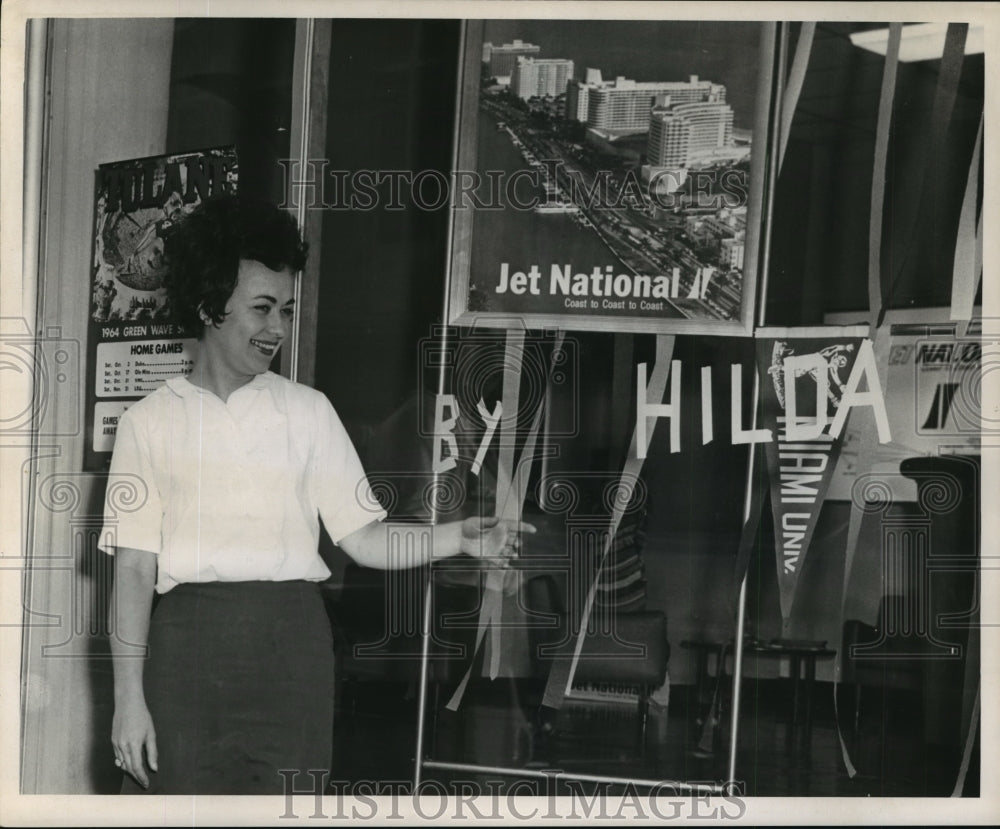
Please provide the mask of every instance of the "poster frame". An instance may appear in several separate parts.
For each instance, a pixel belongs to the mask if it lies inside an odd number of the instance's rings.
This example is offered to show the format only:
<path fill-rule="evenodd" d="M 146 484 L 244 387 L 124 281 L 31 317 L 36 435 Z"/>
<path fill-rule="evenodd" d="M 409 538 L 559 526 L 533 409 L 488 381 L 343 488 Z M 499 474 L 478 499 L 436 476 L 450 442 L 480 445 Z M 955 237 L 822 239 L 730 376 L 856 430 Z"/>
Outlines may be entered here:
<path fill-rule="evenodd" d="M 472 309 L 470 299 L 474 291 L 473 258 L 478 242 L 474 225 L 477 210 L 461 187 L 452 186 L 449 234 L 449 255 L 446 291 L 448 324 L 506 329 L 523 328 L 629 333 L 694 334 L 725 336 L 752 336 L 761 257 L 765 244 L 771 195 L 768 186 L 776 74 L 774 70 L 777 23 L 762 20 L 760 27 L 759 64 L 754 106 L 752 144 L 761 149 L 751 154 L 745 237 L 744 267 L 738 313 L 731 319 L 624 315 L 593 310 L 572 310 L 567 313 Z M 464 20 L 460 45 L 453 174 L 479 169 L 478 130 L 481 69 L 485 20 Z M 552 262 L 570 261 L 566 251 L 552 250 Z M 549 21 L 550 25 L 564 24 L 573 21 Z"/>

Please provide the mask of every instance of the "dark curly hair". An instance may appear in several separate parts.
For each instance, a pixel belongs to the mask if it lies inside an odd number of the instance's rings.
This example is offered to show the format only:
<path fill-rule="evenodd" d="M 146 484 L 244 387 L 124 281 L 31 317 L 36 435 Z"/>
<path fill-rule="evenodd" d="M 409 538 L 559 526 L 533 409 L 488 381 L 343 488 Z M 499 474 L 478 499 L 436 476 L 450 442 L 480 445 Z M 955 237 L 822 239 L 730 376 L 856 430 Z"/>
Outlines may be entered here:
<path fill-rule="evenodd" d="M 176 225 L 165 241 L 166 265 L 165 282 L 172 316 L 189 331 L 201 338 L 205 325 L 202 312 L 217 326 L 225 319 L 227 305 L 237 283 L 240 260 L 256 260 L 272 270 L 290 269 L 294 273 L 304 268 L 308 249 L 292 216 L 272 203 L 249 197 L 228 194 L 207 199 Z"/>

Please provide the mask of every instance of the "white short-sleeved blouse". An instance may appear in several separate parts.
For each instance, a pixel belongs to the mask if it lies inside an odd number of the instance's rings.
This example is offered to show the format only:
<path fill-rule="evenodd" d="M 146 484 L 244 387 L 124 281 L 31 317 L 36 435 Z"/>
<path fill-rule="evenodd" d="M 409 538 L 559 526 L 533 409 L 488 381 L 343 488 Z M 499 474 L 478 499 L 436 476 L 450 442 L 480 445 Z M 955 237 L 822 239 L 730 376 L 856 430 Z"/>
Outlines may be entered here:
<path fill-rule="evenodd" d="M 128 409 L 119 422 L 109 479 L 100 548 L 112 554 L 117 546 L 151 551 L 158 555 L 157 592 L 164 593 L 182 582 L 323 579 L 331 574 L 318 554 L 319 517 L 335 542 L 385 515 L 371 491 L 357 453 L 333 407 L 322 393 L 267 371 L 231 394 L 226 401 L 178 376 Z"/>

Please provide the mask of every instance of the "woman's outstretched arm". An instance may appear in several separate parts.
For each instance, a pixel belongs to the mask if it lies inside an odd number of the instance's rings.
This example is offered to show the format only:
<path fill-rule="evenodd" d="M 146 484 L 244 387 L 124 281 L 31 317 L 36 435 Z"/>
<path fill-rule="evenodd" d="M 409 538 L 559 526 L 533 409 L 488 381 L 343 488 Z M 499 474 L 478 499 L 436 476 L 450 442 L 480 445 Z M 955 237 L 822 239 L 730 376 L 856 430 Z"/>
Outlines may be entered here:
<path fill-rule="evenodd" d="M 402 569 L 421 565 L 460 554 L 496 561 L 499 567 L 507 559 L 515 555 L 520 542 L 519 537 L 522 532 L 535 533 L 535 527 L 526 523 L 496 518 L 473 518 L 437 525 L 404 524 L 376 521 L 368 524 L 340 540 L 338 545 L 360 565 L 381 569 Z"/>

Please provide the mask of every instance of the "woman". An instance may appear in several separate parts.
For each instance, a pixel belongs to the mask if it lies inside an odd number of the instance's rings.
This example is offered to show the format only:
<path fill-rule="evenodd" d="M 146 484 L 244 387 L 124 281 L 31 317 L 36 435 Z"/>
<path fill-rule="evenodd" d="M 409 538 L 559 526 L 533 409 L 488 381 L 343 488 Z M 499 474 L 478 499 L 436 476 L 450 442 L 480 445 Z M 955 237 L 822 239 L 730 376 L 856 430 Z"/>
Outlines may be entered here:
<path fill-rule="evenodd" d="M 290 215 L 273 206 L 227 195 L 204 203 L 183 221 L 169 241 L 167 287 L 173 314 L 200 339 L 191 375 L 173 378 L 127 411 L 118 426 L 101 547 L 117 557 L 111 615 L 115 702 L 112 736 L 116 764 L 126 773 L 124 792 L 240 794 L 282 793 L 286 772 L 329 769 L 332 752 L 333 657 L 329 624 L 317 583 L 331 575 L 317 552 L 320 519 L 335 542 L 360 564 L 384 569 L 411 566 L 460 553 L 499 559 L 513 553 L 519 532 L 533 527 L 477 518 L 433 528 L 433 552 L 418 544 L 390 545 L 390 533 L 417 533 L 419 527 L 387 525 L 344 428 L 324 395 L 269 372 L 268 367 L 289 332 L 294 312 L 295 274 L 305 264 L 306 248 Z M 132 487 L 136 497 L 127 505 L 110 493 Z M 413 550 L 406 560 L 389 550 Z M 154 591 L 160 597 L 151 620 Z"/>

